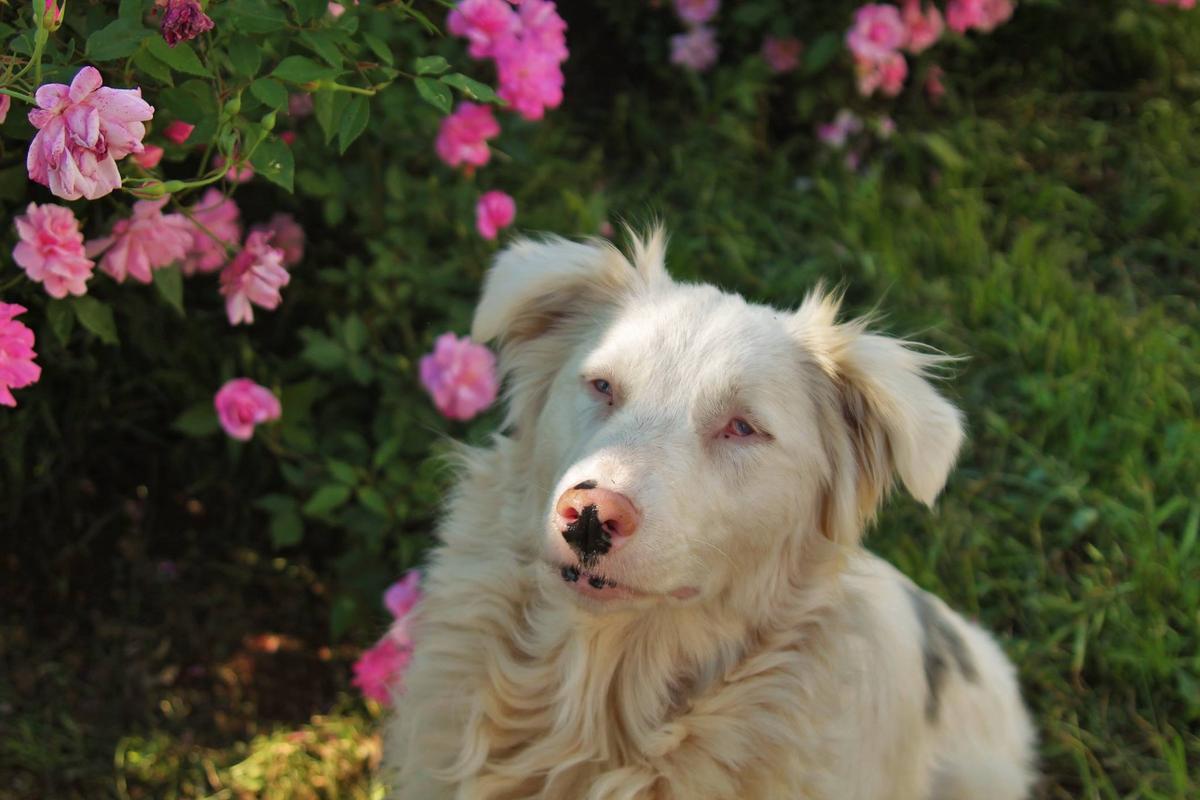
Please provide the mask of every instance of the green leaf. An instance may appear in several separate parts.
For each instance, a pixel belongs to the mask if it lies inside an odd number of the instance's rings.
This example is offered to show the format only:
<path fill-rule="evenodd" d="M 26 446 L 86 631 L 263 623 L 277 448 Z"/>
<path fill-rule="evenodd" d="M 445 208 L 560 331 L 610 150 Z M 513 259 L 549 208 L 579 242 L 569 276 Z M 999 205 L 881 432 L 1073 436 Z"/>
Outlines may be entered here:
<path fill-rule="evenodd" d="M 331 484 L 320 487 L 303 506 L 304 514 L 310 516 L 319 516 L 327 514 L 341 506 L 350 498 L 352 491 L 351 487 L 340 484 Z"/>
<path fill-rule="evenodd" d="M 347 348 L 351 352 L 360 352 L 368 339 L 368 331 L 360 316 L 352 313 L 344 322 L 342 330 L 342 336 Z"/>
<path fill-rule="evenodd" d="M 143 40 L 152 35 L 153 32 L 134 21 L 120 19 L 91 34 L 87 39 L 86 54 L 89 59 L 97 61 L 104 61 L 131 56 L 137 51 Z"/>
<path fill-rule="evenodd" d="M 419 75 L 439 75 L 449 69 L 450 65 L 444 57 L 437 55 L 416 58 L 414 62 L 414 70 Z"/>
<path fill-rule="evenodd" d="M 421 77 L 417 77 L 415 81 L 417 91 L 421 98 L 444 114 L 450 113 L 452 105 L 452 98 L 449 89 L 437 80 Z"/>
<path fill-rule="evenodd" d="M 288 0 L 289 4 L 296 10 L 298 20 L 302 25 L 313 21 L 321 17 L 327 12 L 328 4 L 327 0 Z"/>
<path fill-rule="evenodd" d="M 490 103 L 501 103 L 502 101 L 491 87 L 460 73 L 454 73 L 438 78 L 443 83 L 458 89 L 463 94 L 470 99 Z"/>
<path fill-rule="evenodd" d="M 922 136 L 923 143 L 928 150 L 941 164 L 946 170 L 957 171 L 963 169 L 966 164 L 966 160 L 951 143 L 939 134 L 927 133 Z"/>
<path fill-rule="evenodd" d="M 212 400 L 207 400 L 195 404 L 187 409 L 176 418 L 172 425 L 173 428 L 186 435 L 194 437 L 206 436 L 216 432 L 220 428 Z"/>
<path fill-rule="evenodd" d="M 275 549 L 280 549 L 298 544 L 303 540 L 304 528 L 302 519 L 295 510 L 275 514 L 272 518 L 269 530 L 272 544 Z"/>
<path fill-rule="evenodd" d="M 71 299 L 71 303 L 77 319 L 86 329 L 95 335 L 103 342 L 107 344 L 118 344 L 118 338 L 112 308 L 91 296 L 83 296 Z"/>
<path fill-rule="evenodd" d="M 341 68 L 344 59 L 341 51 L 332 37 L 327 32 L 319 31 L 302 31 L 299 37 L 300 41 L 313 51 L 334 68 Z"/>
<path fill-rule="evenodd" d="M 288 22 L 286 14 L 283 9 L 274 4 L 251 0 L 238 0 L 238 2 L 227 4 L 229 18 L 233 29 L 241 33 L 254 34 L 272 33 L 286 28 Z"/>
<path fill-rule="evenodd" d="M 279 139 L 271 139 L 260 144 L 251 155 L 250 161 L 257 173 L 290 192 L 294 192 L 294 159 L 291 149 Z"/>
<path fill-rule="evenodd" d="M 842 37 L 834 33 L 826 33 L 817 38 L 806 51 L 804 67 L 805 73 L 811 75 L 821 71 L 835 58 L 842 48 Z"/>
<path fill-rule="evenodd" d="M 46 306 L 46 315 L 52 330 L 62 345 L 67 345 L 74 325 L 75 317 L 70 303 L 64 300 L 55 300 L 51 299 Z"/>
<path fill-rule="evenodd" d="M 359 477 L 357 472 L 353 466 L 346 462 L 334 459 L 327 462 L 327 466 L 331 475 L 339 482 L 348 485 L 353 486 L 357 485 Z"/>
<path fill-rule="evenodd" d="M 169 86 L 174 85 L 170 67 L 156 57 L 146 48 L 140 48 L 133 58 L 134 65 L 141 71 Z"/>
<path fill-rule="evenodd" d="M 327 145 L 338 132 L 342 115 L 349 101 L 348 94 L 331 90 L 320 90 L 314 94 L 314 113 L 324 134 Z"/>
<path fill-rule="evenodd" d="M 232 67 L 235 73 L 247 77 L 252 77 L 257 74 L 261 64 L 261 52 L 257 44 L 247 36 L 235 36 L 230 39 L 226 49 Z"/>
<path fill-rule="evenodd" d="M 183 283 L 181 269 L 177 266 L 170 266 L 153 271 L 153 282 L 159 293 L 181 316 L 185 315 L 183 304 Z"/>
<path fill-rule="evenodd" d="M 365 507 L 379 515 L 386 518 L 390 516 L 390 509 L 386 500 L 380 491 L 373 487 L 365 486 L 358 490 L 357 495 L 359 502 Z"/>
<path fill-rule="evenodd" d="M 292 496 L 278 493 L 271 493 L 263 496 L 254 501 L 254 506 L 259 509 L 265 511 L 274 516 L 289 511 L 294 511 L 298 508 L 296 501 Z"/>
<path fill-rule="evenodd" d="M 344 153 L 348 148 L 366 129 L 369 119 L 370 109 L 367 96 L 357 95 L 351 99 L 341 120 L 338 137 L 339 152 Z"/>
<path fill-rule="evenodd" d="M 279 111 L 287 107 L 288 97 L 288 92 L 280 82 L 271 78 L 261 78 L 252 82 L 249 87 L 252 95 L 269 107 Z"/>
<path fill-rule="evenodd" d="M 331 636 L 335 641 L 340 639 L 358 614 L 358 604 L 353 596 L 346 594 L 339 594 L 334 599 L 330 611 Z"/>
<path fill-rule="evenodd" d="M 292 55 L 283 59 L 271 73 L 272 77 L 291 82 L 301 84 L 334 77 L 338 72 L 334 69 L 320 65 L 305 56 Z"/>
<path fill-rule="evenodd" d="M 167 44 L 161 37 L 155 36 L 146 40 L 146 48 L 151 54 L 168 65 L 173 69 L 179 72 L 200 77 L 211 77 L 209 70 L 202 64 L 188 42 L 181 42 L 172 47 Z"/>
<path fill-rule="evenodd" d="M 364 32 L 363 38 L 367 45 L 380 61 L 389 66 L 394 65 L 394 58 L 390 48 L 383 40 L 373 34 Z"/>

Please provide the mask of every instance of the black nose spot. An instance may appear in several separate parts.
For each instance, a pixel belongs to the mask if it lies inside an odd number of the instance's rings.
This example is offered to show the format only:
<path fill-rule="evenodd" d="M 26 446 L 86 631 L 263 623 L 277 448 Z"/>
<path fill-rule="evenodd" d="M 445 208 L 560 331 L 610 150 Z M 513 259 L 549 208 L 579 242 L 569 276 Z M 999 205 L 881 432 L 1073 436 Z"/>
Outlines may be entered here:
<path fill-rule="evenodd" d="M 569 582 L 576 582 L 580 576 L 578 570 L 570 566 L 564 566 L 561 570 L 561 574 L 563 579 Z"/>
<path fill-rule="evenodd" d="M 595 505 L 589 505 L 582 510 L 578 518 L 568 525 L 563 532 L 564 539 L 581 558 L 585 564 L 608 552 L 611 547 L 611 539 L 601 522 Z"/>
<path fill-rule="evenodd" d="M 597 487 L 597 482 L 594 480 L 587 480 L 580 483 L 573 487 L 574 490 L 589 490 L 593 489 Z"/>
<path fill-rule="evenodd" d="M 591 576 L 588 581 L 591 586 L 596 589 L 602 589 L 606 586 L 606 582 L 604 578 L 597 576 Z"/>

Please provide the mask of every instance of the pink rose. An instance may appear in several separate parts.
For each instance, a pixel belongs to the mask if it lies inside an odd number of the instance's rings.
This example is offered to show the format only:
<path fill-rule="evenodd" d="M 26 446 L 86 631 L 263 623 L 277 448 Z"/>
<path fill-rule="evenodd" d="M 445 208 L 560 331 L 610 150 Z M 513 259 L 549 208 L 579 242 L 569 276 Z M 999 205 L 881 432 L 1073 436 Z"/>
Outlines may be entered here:
<path fill-rule="evenodd" d="M 88 256 L 95 257 L 103 253 L 99 267 L 118 282 L 123 282 L 127 275 L 144 284 L 152 282 L 152 271 L 166 266 L 184 257 L 192 243 L 192 225 L 181 213 L 162 215 L 161 210 L 170 198 L 164 197 L 157 200 L 141 200 L 134 203 L 131 218 L 117 220 L 109 236 L 87 242 L 86 249 Z"/>
<path fill-rule="evenodd" d="M 942 78 L 944 75 L 944 71 L 939 65 L 934 65 L 929 68 L 924 85 L 924 89 L 931 103 L 937 105 L 945 95 L 946 91 Z"/>
<path fill-rule="evenodd" d="M 87 292 L 86 282 L 90 279 L 95 265 L 86 255 L 83 235 L 74 213 L 66 207 L 48 204 L 39 206 L 30 202 L 25 215 L 16 217 L 15 222 L 20 239 L 13 252 L 14 261 L 24 269 L 31 280 L 42 283 L 49 295 L 60 299 L 69 294 L 80 296 Z"/>
<path fill-rule="evenodd" d="M 281 403 L 270 390 L 246 378 L 237 378 L 226 382 L 218 391 L 214 397 L 214 405 L 221 426 L 230 437 L 244 442 L 252 437 L 256 425 L 279 419 L 281 415 Z"/>
<path fill-rule="evenodd" d="M 34 349 L 35 337 L 33 331 L 14 318 L 24 313 L 27 309 L 20 305 L 0 302 L 0 406 L 16 407 L 16 401 L 10 390 L 26 387 L 38 381 L 41 373 L 41 367 L 32 361 L 36 356 Z"/>
<path fill-rule="evenodd" d="M 490 150 L 486 141 L 500 134 L 500 127 L 490 107 L 464 101 L 460 103 L 453 113 L 442 120 L 441 127 L 435 143 L 436 152 L 446 164 L 453 167 L 464 163 L 469 168 L 486 164 L 490 158 Z"/>
<path fill-rule="evenodd" d="M 396 621 L 405 618 L 420 599 L 422 595 L 420 586 L 421 574 L 419 570 L 414 569 L 408 571 L 401 580 L 389 586 L 384 595 L 384 605 Z"/>
<path fill-rule="evenodd" d="M 390 704 L 393 684 L 396 692 L 403 692 L 402 677 L 412 657 L 411 649 L 399 645 L 389 637 L 385 637 L 361 655 L 353 666 L 354 677 L 350 683 L 360 689 L 365 696 L 385 705 Z"/>
<path fill-rule="evenodd" d="M 448 14 L 447 25 L 452 34 L 466 38 L 469 43 L 468 51 L 472 57 L 479 59 L 494 56 L 497 43 L 515 36 L 520 27 L 520 21 L 518 15 L 506 0 L 463 0 Z"/>
<path fill-rule="evenodd" d="M 847 109 L 841 109 L 832 122 L 817 126 L 817 138 L 824 144 L 834 149 L 840 149 L 845 146 L 849 137 L 861 131 L 863 127 L 862 120 L 853 112 Z"/>
<path fill-rule="evenodd" d="M 922 10 L 922 0 L 905 0 L 902 10 L 902 20 L 908 33 L 905 49 L 912 54 L 919 54 L 934 44 L 942 35 L 944 28 L 943 18 L 935 5 L 929 4 L 926 10 Z"/>
<path fill-rule="evenodd" d="M 121 178 L 115 162 L 130 154 L 143 152 L 144 122 L 152 118 L 154 109 L 142 99 L 140 89 L 121 90 L 104 87 L 101 75 L 94 67 L 86 66 L 78 72 L 70 85 L 46 84 L 38 88 L 36 94 L 37 108 L 29 112 L 29 121 L 38 131 L 30 145 L 27 157 L 27 168 L 31 180 L 49 187 L 56 196 L 69 200 L 85 197 L 90 200 L 106 195 L 120 186 Z"/>
<path fill-rule="evenodd" d="M 459 420 L 469 420 L 489 406 L 495 400 L 499 386 L 494 355 L 485 347 L 475 343 L 467 337 L 460 339 L 448 331 L 437 338 L 433 352 L 422 357 L 419 364 L 421 382 L 432 397 L 437 408 L 446 417 Z"/>
<path fill-rule="evenodd" d="M 520 37 L 523 41 L 532 43 L 539 48 L 549 57 L 559 62 L 565 61 L 569 55 L 565 35 L 567 24 L 557 12 L 556 4 L 551 0 L 522 0 L 519 5 L 520 29 Z"/>
<path fill-rule="evenodd" d="M 1010 19 L 1014 11 L 1013 0 L 950 0 L 946 8 L 946 24 L 960 34 L 972 29 L 987 33 Z"/>
<path fill-rule="evenodd" d="M 273 215 L 267 223 L 255 226 L 250 230 L 273 233 L 272 244 L 284 252 L 284 265 L 290 267 L 299 263 L 303 258 L 306 238 L 304 230 L 291 214 L 280 212 Z"/>
<path fill-rule="evenodd" d="M 720 5 L 720 0 L 675 0 L 674 4 L 677 15 L 688 26 L 704 25 L 718 12 Z"/>
<path fill-rule="evenodd" d="M 496 60 L 499 84 L 498 95 L 511 105 L 512 109 L 525 119 L 533 121 L 542 119 L 546 108 L 556 108 L 562 103 L 564 78 L 561 68 L 561 62 L 554 53 L 546 49 L 538 42 L 531 39 L 523 39 L 506 46 L 497 54 Z"/>
<path fill-rule="evenodd" d="M 869 96 L 878 90 L 887 97 L 894 97 L 901 91 L 908 72 L 907 62 L 901 53 L 896 52 L 878 61 L 859 60 L 856 65 L 859 91 L 863 96 Z"/>
<path fill-rule="evenodd" d="M 983 24 L 978 27 L 984 33 L 990 32 L 1000 25 L 1008 21 L 1014 12 L 1014 5 L 1012 0 L 984 0 Z M 1185 8 L 1182 2 L 1188 2 L 1189 0 L 1181 0 L 1180 8 Z M 1196 0 L 1190 0 L 1192 6 Z"/>
<path fill-rule="evenodd" d="M 719 52 L 713 29 L 701 26 L 684 33 L 675 35 L 670 38 L 671 55 L 670 59 L 671 63 L 699 72 L 705 71 L 716 63 Z"/>
<path fill-rule="evenodd" d="M 192 241 L 181 267 L 185 275 L 201 272 L 211 272 L 221 268 L 229 259 L 229 248 L 236 247 L 241 237 L 240 212 L 235 202 L 224 196 L 220 190 L 211 187 L 194 206 L 190 207 L 192 234 Z"/>
<path fill-rule="evenodd" d="M 11 97 L 0 93 L 0 125 L 5 122 L 11 106 Z"/>
<path fill-rule="evenodd" d="M 491 240 L 495 239 L 499 230 L 511 224 L 515 217 L 515 202 L 513 198 L 504 192 L 493 190 L 482 195 L 476 205 L 476 227 L 478 232 L 484 239 Z"/>
<path fill-rule="evenodd" d="M 297 119 L 308 116 L 313 112 L 314 106 L 314 102 L 313 95 L 307 92 L 290 94 L 288 98 L 287 114 L 290 116 Z"/>
<path fill-rule="evenodd" d="M 248 182 L 252 179 L 255 173 L 251 164 L 247 161 L 240 161 L 238 156 L 235 152 L 232 161 L 228 163 L 226 158 L 222 155 L 215 155 L 213 162 L 215 168 L 219 169 L 230 163 L 225 176 L 231 183 L 240 184 Z"/>
<path fill-rule="evenodd" d="M 274 310 L 281 301 L 280 288 L 288 284 L 290 276 L 283 264 L 284 255 L 283 251 L 271 245 L 271 234 L 263 231 L 253 231 L 248 235 L 243 249 L 220 273 L 220 292 L 226 299 L 226 311 L 230 324 L 253 323 L 253 304 L 268 310 Z"/>
<path fill-rule="evenodd" d="M 163 131 L 163 136 L 170 141 L 177 145 L 181 145 L 185 143 L 190 136 L 195 126 L 179 120 L 176 120 L 169 123 Z"/>
<path fill-rule="evenodd" d="M 846 36 L 847 45 L 857 59 L 868 61 L 880 61 L 894 53 L 905 43 L 907 32 L 898 9 L 893 5 L 869 4 L 861 7 L 856 11 L 854 24 Z"/>
<path fill-rule="evenodd" d="M 799 65 L 803 44 L 798 38 L 781 38 L 768 36 L 764 38 L 761 50 L 761 55 L 773 72 L 780 74 L 795 70 Z"/>
<path fill-rule="evenodd" d="M 164 149 L 156 145 L 144 145 L 143 152 L 131 156 L 134 161 L 142 168 L 148 170 L 152 169 L 159 164 L 164 154 Z"/>
<path fill-rule="evenodd" d="M 166 8 L 161 23 L 161 33 L 168 46 L 174 47 L 178 42 L 191 40 L 214 27 L 213 20 L 205 14 L 197 0 L 167 0 Z"/>

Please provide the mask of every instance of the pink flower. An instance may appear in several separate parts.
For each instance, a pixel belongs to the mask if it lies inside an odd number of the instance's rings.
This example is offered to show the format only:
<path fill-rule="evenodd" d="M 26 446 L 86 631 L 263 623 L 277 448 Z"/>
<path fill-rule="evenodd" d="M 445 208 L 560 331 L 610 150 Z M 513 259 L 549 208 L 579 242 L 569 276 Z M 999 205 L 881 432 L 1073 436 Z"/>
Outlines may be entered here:
<path fill-rule="evenodd" d="M 420 588 L 421 574 L 419 570 L 414 569 L 408 571 L 401 580 L 389 586 L 384 595 L 384 604 L 396 621 L 405 618 L 423 595 Z"/>
<path fill-rule="evenodd" d="M 674 5 L 677 14 L 682 21 L 689 26 L 702 25 L 710 20 L 717 12 L 720 6 L 720 0 L 675 0 Z"/>
<path fill-rule="evenodd" d="M 166 43 L 173 48 L 178 42 L 191 40 L 214 27 L 213 20 L 205 14 L 197 0 L 168 0 L 161 24 L 161 33 Z"/>
<path fill-rule="evenodd" d="M 240 212 L 235 202 L 221 193 L 218 189 L 210 188 L 196 204 L 191 207 L 191 243 L 182 265 L 184 274 L 189 275 L 198 272 L 213 272 L 229 261 L 228 248 L 236 246 L 241 238 Z"/>
<path fill-rule="evenodd" d="M 249 182 L 255 174 L 252 165 L 247 161 L 240 161 L 238 156 L 235 152 L 233 158 L 225 174 L 226 179 L 233 183 L 239 184 Z M 216 155 L 213 161 L 214 166 L 219 169 L 226 165 L 227 159 L 222 155 Z"/>
<path fill-rule="evenodd" d="M 761 55 L 773 72 L 780 74 L 795 70 L 799 65 L 800 58 L 803 48 L 802 42 L 795 38 L 780 38 L 767 35 L 762 42 Z"/>
<path fill-rule="evenodd" d="M 313 95 L 307 92 L 290 94 L 288 98 L 287 112 L 289 116 L 299 119 L 308 116 L 313 112 L 314 106 L 314 102 Z"/>
<path fill-rule="evenodd" d="M 498 389 L 495 358 L 491 351 L 465 337 L 460 339 L 448 331 L 437 338 L 433 352 L 422 357 L 419 366 L 421 383 L 433 398 L 435 405 L 442 414 L 451 419 L 469 420 L 486 408 L 495 400 Z"/>
<path fill-rule="evenodd" d="M 985 0 L 984 7 L 984 23 L 978 28 L 983 32 L 990 32 L 1000 25 L 1008 21 L 1014 12 L 1014 5 L 1012 0 Z M 1182 8 L 1194 6 L 1196 0 L 1180 0 L 1180 7 Z M 1192 6 L 1184 6 L 1183 2 L 1190 2 Z"/>
<path fill-rule="evenodd" d="M 335 19 L 339 18 L 345 12 L 345 8 L 341 3 L 333 2 L 329 2 L 327 6 L 328 13 Z"/>
<path fill-rule="evenodd" d="M 924 89 L 931 103 L 937 105 L 945 95 L 946 91 L 942 78 L 944 75 L 944 71 L 939 65 L 934 65 L 929 68 L 924 85 Z"/>
<path fill-rule="evenodd" d="M 29 112 L 29 120 L 38 131 L 30 145 L 27 158 L 27 168 L 31 180 L 49 187 L 52 193 L 64 199 L 95 199 L 109 193 L 120 186 L 121 178 L 115 162 L 132 153 L 143 151 L 144 123 L 152 118 L 154 109 L 141 98 L 140 89 L 121 90 L 104 87 L 101 75 L 94 67 L 86 66 L 78 72 L 70 85 L 46 84 L 38 88 L 36 94 L 37 108 Z"/>
<path fill-rule="evenodd" d="M 65 0 L 62 6 L 58 5 L 57 0 L 44 0 L 43 7 L 42 24 L 48 31 L 53 32 L 59 29 L 62 25 L 63 15 L 65 12 Z"/>
<path fill-rule="evenodd" d="M 944 28 L 943 18 L 935 5 L 930 5 L 922 12 L 922 0 L 905 0 L 901 13 L 903 22 L 908 33 L 905 49 L 912 54 L 919 54 L 934 44 L 942 35 Z"/>
<path fill-rule="evenodd" d="M 11 96 L 0 94 L 0 124 L 3 124 L 6 120 L 9 111 L 11 106 Z"/>
<path fill-rule="evenodd" d="M 87 292 L 86 282 L 90 279 L 95 265 L 85 254 L 84 239 L 77 219 L 71 210 L 62 206 L 50 204 L 39 206 L 30 202 L 25 215 L 16 217 L 15 222 L 20 239 L 13 252 L 14 261 L 24 269 L 31 280 L 42 283 L 49 295 L 61 299 L 68 294 L 83 295 Z"/>
<path fill-rule="evenodd" d="M 273 215 L 267 223 L 254 226 L 251 230 L 273 233 L 272 244 L 284 253 L 283 264 L 289 267 L 298 264 L 303 258 L 306 238 L 304 230 L 291 214 L 280 212 Z"/>
<path fill-rule="evenodd" d="M 145 145 L 142 153 L 132 155 L 133 160 L 141 167 L 148 170 L 157 166 L 160 162 L 164 154 L 164 149 L 156 145 Z"/>
<path fill-rule="evenodd" d="M 510 4 L 504 0 L 463 0 L 449 14 L 447 24 L 451 33 L 466 38 L 469 42 L 468 51 L 472 57 L 479 59 L 495 56 L 497 44 L 515 36 L 520 27 L 519 17 Z"/>
<path fill-rule="evenodd" d="M 177 145 L 181 145 L 185 143 L 190 136 L 195 126 L 191 124 L 178 120 L 174 120 L 167 125 L 163 132 L 163 136 L 170 141 Z"/>
<path fill-rule="evenodd" d="M 1175 6 L 1180 9 L 1185 10 L 1196 8 L 1196 0 L 1152 0 L 1155 4 L 1167 6 Z"/>
<path fill-rule="evenodd" d="M 500 134 L 500 127 L 490 107 L 463 101 L 454 112 L 442 120 L 441 126 L 435 145 L 436 153 L 449 166 L 467 165 L 468 169 L 486 164 L 490 158 L 490 150 L 486 141 Z"/>
<path fill-rule="evenodd" d="M 898 9 L 894 6 L 881 4 L 869 4 L 861 7 L 856 11 L 854 25 L 848 32 L 846 37 L 847 45 L 858 60 L 880 61 L 894 53 L 905 43 L 907 32 Z"/>
<path fill-rule="evenodd" d="M 972 28 L 985 33 L 993 30 L 1012 16 L 1014 9 L 1012 0 L 950 0 L 946 8 L 946 23 L 958 33 L 964 33 Z"/>
<path fill-rule="evenodd" d="M 525 38 L 502 47 L 496 58 L 499 86 L 497 94 L 525 119 L 533 121 L 542 119 L 546 108 L 556 108 L 562 103 L 564 78 L 561 68 L 561 61 L 554 52 L 546 49 L 537 40 Z"/>
<path fill-rule="evenodd" d="M 221 426 L 230 437 L 243 441 L 249 440 L 252 436 L 256 425 L 279 419 L 281 415 L 281 403 L 270 390 L 246 378 L 237 378 L 226 382 L 214 396 L 214 405 Z"/>
<path fill-rule="evenodd" d="M 109 236 L 89 241 L 86 246 L 87 254 L 93 257 L 103 253 L 100 268 L 120 283 L 128 276 L 144 284 L 152 282 L 152 271 L 166 266 L 186 256 L 193 239 L 191 223 L 181 213 L 162 215 L 161 210 L 170 198 L 165 197 L 155 200 L 141 200 L 134 203 L 131 218 L 117 220 Z"/>
<path fill-rule="evenodd" d="M 532 43 L 550 57 L 559 62 L 565 61 L 569 55 L 565 35 L 567 24 L 557 12 L 556 4 L 551 0 L 522 0 L 519 4 L 519 14 L 521 26 L 520 37 L 523 41 Z"/>
<path fill-rule="evenodd" d="M 849 137 L 861 131 L 863 127 L 862 120 L 853 112 L 847 109 L 841 109 L 831 123 L 819 125 L 817 129 L 818 139 L 824 144 L 834 149 L 840 149 L 844 147 Z"/>
<path fill-rule="evenodd" d="M 28 310 L 20 305 L 0 302 L 0 405 L 15 407 L 16 401 L 10 390 L 26 387 L 38 381 L 41 373 L 41 367 L 33 362 L 36 352 L 32 349 L 35 342 L 34 333 L 24 324 L 14 319 Z"/>
<path fill-rule="evenodd" d="M 670 38 L 671 53 L 670 62 L 698 72 L 705 71 L 715 63 L 718 57 L 718 47 L 714 31 L 710 28 L 701 26 L 684 33 L 675 35 Z"/>
<path fill-rule="evenodd" d="M 253 323 L 253 304 L 269 310 L 275 309 L 281 301 L 280 288 L 288 284 L 290 276 L 283 264 L 284 252 L 270 244 L 271 234 L 263 231 L 253 231 L 248 235 L 243 249 L 220 273 L 221 294 L 226 298 L 227 316 L 231 324 Z"/>
<path fill-rule="evenodd" d="M 859 92 L 864 96 L 869 96 L 878 90 L 887 97 L 894 97 L 901 91 L 908 72 L 907 63 L 902 54 L 896 52 L 878 61 L 859 60 L 856 65 Z"/>
<path fill-rule="evenodd" d="M 403 692 L 402 677 L 412 657 L 412 648 L 402 647 L 390 638 L 385 636 L 376 644 L 362 654 L 353 666 L 354 676 L 351 683 L 360 689 L 365 696 L 385 705 L 390 704 L 393 684 L 396 692 Z"/>
<path fill-rule="evenodd" d="M 499 230 L 511 224 L 515 217 L 515 202 L 512 197 L 501 191 L 493 190 L 482 195 L 476 205 L 476 227 L 478 232 L 484 239 L 491 240 L 495 239 Z"/>

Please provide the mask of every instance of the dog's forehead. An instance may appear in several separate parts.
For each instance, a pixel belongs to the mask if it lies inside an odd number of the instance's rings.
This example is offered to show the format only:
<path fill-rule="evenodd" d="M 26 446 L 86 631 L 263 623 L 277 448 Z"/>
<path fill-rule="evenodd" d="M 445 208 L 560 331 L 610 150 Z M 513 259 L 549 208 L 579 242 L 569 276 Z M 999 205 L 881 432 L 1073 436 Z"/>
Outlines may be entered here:
<path fill-rule="evenodd" d="M 709 285 L 676 285 L 666 290 L 640 297 L 625 306 L 602 335 L 594 352 L 596 362 L 620 364 L 623 369 L 672 380 L 688 378 L 689 382 L 709 376 L 725 379 L 748 378 L 774 368 L 787 368 L 797 347 L 783 323 L 784 312 L 747 302 L 738 295 L 725 293 Z"/>

